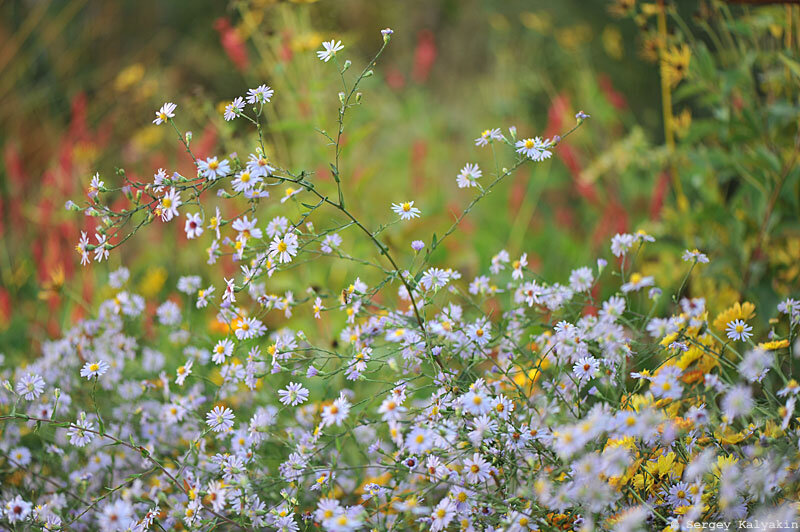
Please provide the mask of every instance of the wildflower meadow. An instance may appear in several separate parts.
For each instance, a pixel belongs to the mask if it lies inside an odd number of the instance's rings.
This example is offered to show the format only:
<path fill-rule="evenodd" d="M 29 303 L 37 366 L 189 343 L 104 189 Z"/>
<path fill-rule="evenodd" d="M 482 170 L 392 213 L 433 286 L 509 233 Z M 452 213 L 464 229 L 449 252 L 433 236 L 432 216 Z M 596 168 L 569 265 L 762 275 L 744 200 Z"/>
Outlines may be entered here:
<path fill-rule="evenodd" d="M 794 3 L 660 0 L 399 2 L 231 0 L 204 11 L 187 2 L 60 3 L 12 2 L 0 8 L 6 20 L 0 52 L 2 111 L 0 355 L 0 529 L 63 531 L 271 530 L 282 531 L 676 531 L 708 529 L 798 529 L 800 522 L 800 255 L 800 7 Z"/>

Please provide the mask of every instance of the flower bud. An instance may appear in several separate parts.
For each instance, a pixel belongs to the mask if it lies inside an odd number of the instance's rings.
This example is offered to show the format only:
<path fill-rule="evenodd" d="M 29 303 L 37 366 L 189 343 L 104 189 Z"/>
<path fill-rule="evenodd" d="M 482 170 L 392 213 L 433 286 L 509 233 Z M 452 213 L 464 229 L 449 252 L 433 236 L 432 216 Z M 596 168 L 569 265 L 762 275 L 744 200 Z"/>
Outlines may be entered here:
<path fill-rule="evenodd" d="M 391 37 L 393 34 L 393 30 L 390 28 L 386 28 L 380 31 L 383 37 L 384 43 L 388 43 L 390 41 Z"/>

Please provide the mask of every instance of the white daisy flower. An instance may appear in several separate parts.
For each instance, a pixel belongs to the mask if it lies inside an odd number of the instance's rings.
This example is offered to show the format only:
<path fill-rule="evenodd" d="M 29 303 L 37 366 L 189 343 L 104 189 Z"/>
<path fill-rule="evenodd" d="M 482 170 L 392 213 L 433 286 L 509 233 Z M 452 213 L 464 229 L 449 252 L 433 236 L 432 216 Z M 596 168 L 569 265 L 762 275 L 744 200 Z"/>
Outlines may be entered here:
<path fill-rule="evenodd" d="M 397 203 L 392 203 L 392 210 L 403 220 L 408 220 L 419 217 L 421 213 L 420 209 L 414 207 L 414 200 L 409 202 Z"/>
<path fill-rule="evenodd" d="M 340 41 L 330 40 L 332 41 L 324 42 L 322 43 L 323 49 L 316 52 L 319 59 L 327 63 L 331 58 L 335 56 L 337 52 L 343 49 L 344 47 Z"/>
<path fill-rule="evenodd" d="M 168 121 L 169 118 L 173 118 L 175 116 L 174 112 L 177 106 L 173 103 L 169 102 L 163 104 L 159 110 L 155 112 L 156 117 L 153 121 L 154 124 L 159 125 L 163 123 Z"/>

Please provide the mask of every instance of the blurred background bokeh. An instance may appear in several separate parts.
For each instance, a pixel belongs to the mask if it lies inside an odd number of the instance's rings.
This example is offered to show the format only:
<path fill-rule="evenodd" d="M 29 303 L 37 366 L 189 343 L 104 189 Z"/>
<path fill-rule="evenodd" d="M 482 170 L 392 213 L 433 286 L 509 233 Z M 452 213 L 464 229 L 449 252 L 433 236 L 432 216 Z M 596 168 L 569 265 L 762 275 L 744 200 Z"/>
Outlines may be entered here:
<path fill-rule="evenodd" d="M 178 104 L 177 123 L 194 134 L 193 149 L 201 157 L 253 151 L 253 132 L 243 123 L 222 121 L 223 105 L 263 82 L 277 90 L 268 115 L 268 150 L 280 166 L 314 172 L 316 180 L 329 181 L 330 148 L 316 129 L 334 129 L 339 77 L 313 54 L 323 40 L 342 39 L 345 55 L 359 69 L 381 45 L 380 28 L 393 27 L 395 36 L 365 88 L 363 104 L 350 115 L 343 164 L 352 209 L 375 227 L 387 220 L 389 203 L 413 198 L 424 212 L 423 220 L 386 233 L 390 243 L 410 265 L 410 241 L 445 229 L 474 193 L 456 188 L 454 178 L 465 162 L 478 162 L 487 174 L 492 168 L 491 154 L 472 143 L 486 128 L 515 126 L 522 136 L 550 136 L 569 130 L 579 109 L 593 116 L 548 163 L 527 167 L 497 188 L 465 222 L 459 238 L 450 240 L 433 262 L 460 268 L 468 278 L 483 270 L 501 247 L 516 255 L 527 251 L 532 268 L 545 279 L 563 282 L 571 269 L 608 255 L 608 239 L 616 233 L 642 229 L 660 238 L 663 254 L 644 270 L 666 286 L 679 283 L 686 270 L 677 257 L 685 247 L 701 247 L 713 261 L 687 291 L 712 296 L 716 310 L 755 293 L 766 300 L 797 291 L 800 256 L 800 186 L 795 172 L 798 80 L 797 9 L 779 5 L 766 8 L 731 7 L 717 0 L 666 3 L 629 0 L 481 0 L 159 1 L 14 0 L 0 3 L 0 271 L 0 350 L 20 351 L 51 336 L 87 311 L 108 271 L 128 265 L 137 290 L 152 297 L 172 294 L 178 275 L 203 273 L 205 266 L 176 223 L 150 230 L 113 254 L 110 263 L 81 270 L 74 248 L 81 230 L 91 230 L 95 221 L 64 210 L 66 199 L 80 200 L 94 172 L 115 184 L 117 167 L 146 182 L 159 167 L 192 174 L 192 163 L 170 129 L 152 126 L 153 111 L 167 100 Z M 311 282 L 345 283 L 353 278 L 349 266 L 322 261 L 306 272 Z M 375 253 L 368 244 L 349 243 L 352 255 Z M 258 220 L 263 225 L 276 213 L 265 212 Z"/>

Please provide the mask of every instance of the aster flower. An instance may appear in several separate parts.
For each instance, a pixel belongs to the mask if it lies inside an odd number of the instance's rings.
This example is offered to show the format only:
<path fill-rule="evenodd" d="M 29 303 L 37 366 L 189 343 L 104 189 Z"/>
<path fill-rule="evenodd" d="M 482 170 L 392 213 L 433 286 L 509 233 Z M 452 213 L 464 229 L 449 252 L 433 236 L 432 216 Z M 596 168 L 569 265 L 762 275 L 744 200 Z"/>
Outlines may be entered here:
<path fill-rule="evenodd" d="M 213 181 L 221 177 L 228 175 L 231 171 L 230 165 L 227 159 L 219 161 L 217 157 L 210 157 L 206 159 L 198 161 L 197 165 L 200 175 L 210 181 Z"/>
<path fill-rule="evenodd" d="M 270 257 L 277 257 L 281 263 L 287 263 L 291 262 L 293 257 L 297 254 L 299 245 L 297 235 L 291 231 L 281 237 L 276 235 L 270 244 L 269 251 Z"/>
<path fill-rule="evenodd" d="M 621 234 L 617 233 L 612 239 L 611 248 L 612 253 L 617 257 L 621 257 L 629 251 L 635 242 L 635 237 L 631 234 Z"/>
<path fill-rule="evenodd" d="M 478 453 L 476 451 L 471 458 L 464 459 L 464 469 L 467 482 L 471 484 L 481 483 L 489 479 L 491 470 L 490 464 Z"/>
<path fill-rule="evenodd" d="M 263 84 L 254 89 L 248 89 L 247 96 L 247 102 L 251 104 L 270 102 L 271 98 L 274 94 L 274 90 L 270 87 L 264 84 Z"/>
<path fill-rule="evenodd" d="M 337 233 L 333 233 L 325 236 L 321 245 L 321 251 L 324 253 L 332 253 L 334 249 L 337 249 L 342 243 L 342 239 Z"/>
<path fill-rule="evenodd" d="M 331 41 L 321 43 L 324 49 L 316 52 L 319 59 L 327 63 L 331 58 L 335 56 L 337 52 L 342 50 L 344 47 L 340 41 L 331 40 Z"/>
<path fill-rule="evenodd" d="M 421 212 L 418 208 L 414 207 L 414 200 L 409 202 L 397 203 L 392 203 L 392 209 L 396 214 L 400 216 L 401 220 L 409 220 L 420 216 Z"/>
<path fill-rule="evenodd" d="M 278 391 L 278 394 L 280 398 L 280 402 L 289 406 L 296 406 L 307 401 L 310 392 L 300 384 L 291 382 L 283 389 Z"/>
<path fill-rule="evenodd" d="M 437 532 L 445 529 L 450 523 L 456 515 L 456 510 L 455 505 L 451 499 L 444 497 L 431 512 L 431 525 L 430 530 L 433 532 Z"/>
<path fill-rule="evenodd" d="M 481 134 L 482 135 L 475 140 L 475 145 L 481 147 L 488 145 L 491 142 L 495 140 L 503 140 L 503 136 L 499 128 L 497 128 L 484 130 Z"/>
<path fill-rule="evenodd" d="M 449 273 L 447 271 L 437 268 L 430 268 L 425 271 L 420 279 L 420 285 L 427 290 L 437 290 L 447 285 L 449 281 L 450 277 Z"/>
<path fill-rule="evenodd" d="M 18 495 L 5 503 L 3 508 L 6 519 L 13 524 L 17 522 L 25 521 L 30 516 L 33 505 L 29 502 L 25 501 L 20 495 Z"/>
<path fill-rule="evenodd" d="M 94 424 L 88 420 L 85 412 L 81 412 L 75 424 L 69 428 L 67 435 L 69 438 L 71 444 L 82 448 L 94 439 Z"/>
<path fill-rule="evenodd" d="M 172 118 L 175 116 L 174 112 L 177 106 L 173 103 L 169 102 L 163 104 L 159 110 L 155 112 L 156 117 L 153 121 L 154 124 L 159 125 L 168 121 L 168 119 Z"/>
<path fill-rule="evenodd" d="M 747 341 L 752 335 L 752 327 L 739 318 L 728 323 L 726 327 L 726 334 L 729 339 L 737 341 Z"/>
<path fill-rule="evenodd" d="M 89 239 L 86 232 L 81 231 L 81 236 L 78 243 L 75 248 L 81 257 L 81 265 L 87 265 L 90 261 L 89 251 L 88 249 L 89 243 Z"/>
<path fill-rule="evenodd" d="M 45 382 L 40 375 L 29 373 L 28 374 L 20 378 L 16 386 L 17 393 L 27 400 L 30 401 L 37 399 L 42 393 L 44 389 Z"/>
<path fill-rule="evenodd" d="M 230 431 L 234 424 L 234 414 L 228 407 L 216 406 L 206 415 L 206 421 L 211 430 L 218 433 Z"/>
<path fill-rule="evenodd" d="M 594 281 L 592 270 L 586 266 L 572 271 L 569 278 L 570 287 L 577 292 L 583 292 L 590 289 Z"/>
<path fill-rule="evenodd" d="M 654 281 L 653 276 L 643 276 L 638 272 L 631 275 L 628 282 L 623 284 L 621 287 L 621 292 L 626 293 L 634 291 L 638 291 L 643 288 L 648 287 L 653 285 Z"/>
<path fill-rule="evenodd" d="M 204 231 L 202 224 L 202 219 L 200 213 L 186 213 L 186 220 L 184 228 L 186 235 L 188 239 L 193 239 L 199 237 Z"/>
<path fill-rule="evenodd" d="M 682 260 L 689 262 L 707 263 L 710 261 L 706 255 L 695 248 L 696 249 L 690 250 L 685 250 L 682 256 Z"/>
<path fill-rule="evenodd" d="M 224 118 L 226 121 L 230 121 L 234 119 L 240 115 L 245 106 L 244 101 L 242 97 L 237 97 L 230 103 L 226 105 L 224 112 Z"/>
<path fill-rule="evenodd" d="M 193 359 L 188 359 L 185 364 L 177 368 L 176 375 L 175 384 L 177 384 L 182 387 L 186 379 L 192 372 Z"/>
<path fill-rule="evenodd" d="M 728 419 L 729 422 L 738 417 L 745 416 L 751 412 L 755 404 L 752 395 L 752 391 L 749 386 L 743 385 L 737 385 L 729 390 L 727 394 L 723 397 L 721 404 L 722 411 Z"/>
<path fill-rule="evenodd" d="M 80 375 L 88 379 L 101 376 L 107 372 L 110 367 L 108 363 L 102 360 L 94 362 L 86 362 L 80 371 Z"/>
<path fill-rule="evenodd" d="M 160 214 L 162 221 L 167 222 L 171 221 L 174 217 L 178 215 L 178 208 L 182 203 L 180 194 L 173 186 L 169 191 L 161 200 L 157 209 L 158 214 Z"/>
<path fill-rule="evenodd" d="M 94 260 L 97 262 L 108 259 L 109 253 L 109 249 L 106 248 L 107 240 L 106 235 L 102 235 L 99 233 L 95 233 L 95 237 L 97 241 L 95 245 L 94 254 Z"/>
<path fill-rule="evenodd" d="M 592 356 L 584 357 L 577 361 L 573 366 L 573 375 L 577 378 L 579 382 L 587 382 L 593 378 L 595 374 L 599 371 L 600 365 L 599 361 Z"/>
<path fill-rule="evenodd" d="M 347 417 L 351 408 L 351 404 L 342 393 L 332 404 L 323 407 L 321 426 L 340 425 Z"/>
<path fill-rule="evenodd" d="M 246 167 L 253 178 L 259 177 L 263 178 L 269 176 L 274 172 L 274 168 L 269 163 L 269 159 L 266 157 L 259 154 L 250 154 Z"/>
<path fill-rule="evenodd" d="M 552 152 L 548 148 L 552 147 L 552 143 L 548 140 L 544 140 L 538 137 L 519 140 L 515 143 L 516 151 L 521 154 L 535 161 L 542 161 L 548 159 L 552 156 Z"/>
<path fill-rule="evenodd" d="M 212 360 L 215 364 L 221 364 L 225 362 L 233 353 L 234 345 L 232 341 L 226 338 L 217 342 L 217 343 L 213 349 Z"/>
<path fill-rule="evenodd" d="M 477 164 L 468 163 L 463 167 L 461 171 L 457 176 L 457 184 L 459 188 L 468 188 L 477 186 L 477 180 L 483 175 Z"/>

